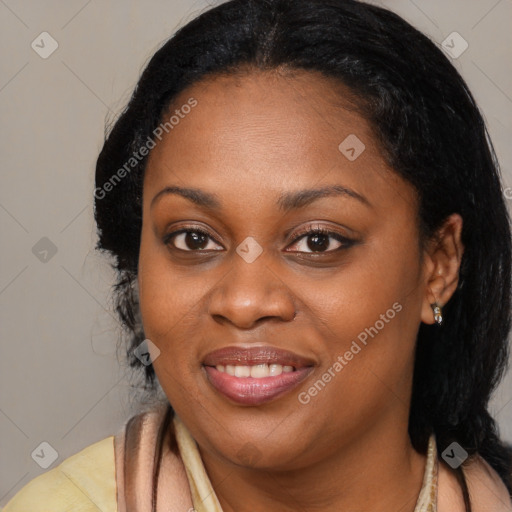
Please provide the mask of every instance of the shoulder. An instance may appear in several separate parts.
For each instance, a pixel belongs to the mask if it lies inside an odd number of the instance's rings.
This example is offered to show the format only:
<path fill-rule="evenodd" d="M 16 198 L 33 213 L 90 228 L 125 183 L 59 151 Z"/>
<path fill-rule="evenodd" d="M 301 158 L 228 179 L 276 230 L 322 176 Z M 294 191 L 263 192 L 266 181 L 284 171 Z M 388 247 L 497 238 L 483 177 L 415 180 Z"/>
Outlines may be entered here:
<path fill-rule="evenodd" d="M 468 463 L 463 465 L 463 469 L 467 484 L 473 512 L 512 512 L 512 502 L 506 486 L 496 472 L 480 455 L 475 455 Z M 465 511 L 460 485 L 455 475 L 444 462 L 440 461 L 439 471 L 438 506 L 439 512 Z"/>
<path fill-rule="evenodd" d="M 105 512 L 113 512 L 117 511 L 114 448 L 114 436 L 110 436 L 85 448 L 81 451 L 66 459 L 59 465 L 33 479 L 20 490 L 9 502 L 2 512 L 41 512 L 45 511 L 60 512 L 68 511 L 85 512 L 101 510 Z"/>

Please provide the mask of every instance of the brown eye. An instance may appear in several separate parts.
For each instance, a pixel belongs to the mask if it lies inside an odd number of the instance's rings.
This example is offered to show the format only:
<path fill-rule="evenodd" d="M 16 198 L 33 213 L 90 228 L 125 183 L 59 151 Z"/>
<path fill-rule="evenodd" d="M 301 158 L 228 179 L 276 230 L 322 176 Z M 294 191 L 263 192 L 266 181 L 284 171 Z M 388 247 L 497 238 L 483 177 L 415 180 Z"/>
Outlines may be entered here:
<path fill-rule="evenodd" d="M 165 242 L 168 246 L 170 244 L 175 248 L 184 251 L 190 252 L 195 251 L 218 250 L 222 250 L 222 247 L 217 244 L 210 236 L 209 234 L 201 230 L 196 230 L 189 229 L 187 230 L 182 230 L 171 234 L 166 237 Z"/>
<path fill-rule="evenodd" d="M 333 252 L 339 249 L 347 248 L 354 244 L 355 242 L 335 232 L 327 230 L 324 228 L 313 228 L 300 234 L 289 248 L 292 248 L 292 251 L 307 253 L 328 253 Z"/>

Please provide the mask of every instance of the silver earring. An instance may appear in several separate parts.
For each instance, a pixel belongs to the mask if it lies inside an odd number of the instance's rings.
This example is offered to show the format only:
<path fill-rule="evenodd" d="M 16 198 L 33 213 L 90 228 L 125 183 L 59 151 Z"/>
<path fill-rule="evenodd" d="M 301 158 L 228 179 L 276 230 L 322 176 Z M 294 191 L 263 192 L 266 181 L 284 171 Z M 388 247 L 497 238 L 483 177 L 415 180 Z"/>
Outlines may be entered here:
<path fill-rule="evenodd" d="M 442 310 L 440 305 L 436 302 L 433 304 L 431 304 L 432 309 L 434 314 L 434 319 L 437 325 L 441 325 L 443 321 Z"/>

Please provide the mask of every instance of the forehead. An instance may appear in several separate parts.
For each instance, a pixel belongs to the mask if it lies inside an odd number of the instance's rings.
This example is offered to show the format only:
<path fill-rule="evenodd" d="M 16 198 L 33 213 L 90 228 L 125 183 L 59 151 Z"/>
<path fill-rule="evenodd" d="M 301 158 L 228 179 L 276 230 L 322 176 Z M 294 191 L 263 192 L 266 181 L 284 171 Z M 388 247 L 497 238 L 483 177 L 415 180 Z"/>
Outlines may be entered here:
<path fill-rule="evenodd" d="M 296 187 L 341 183 L 358 190 L 363 195 L 381 196 L 391 192 L 410 200 L 411 187 L 388 168 L 369 124 L 359 112 L 353 94 L 339 82 L 315 72 L 298 71 L 281 73 L 254 71 L 209 77 L 189 87 L 175 98 L 163 121 L 174 115 L 175 124 L 162 137 L 150 154 L 145 179 L 145 191 L 169 183 L 226 191 L 235 186 L 239 193 L 250 190 L 253 194 Z M 197 102 L 192 109 L 183 107 L 192 101 Z"/>

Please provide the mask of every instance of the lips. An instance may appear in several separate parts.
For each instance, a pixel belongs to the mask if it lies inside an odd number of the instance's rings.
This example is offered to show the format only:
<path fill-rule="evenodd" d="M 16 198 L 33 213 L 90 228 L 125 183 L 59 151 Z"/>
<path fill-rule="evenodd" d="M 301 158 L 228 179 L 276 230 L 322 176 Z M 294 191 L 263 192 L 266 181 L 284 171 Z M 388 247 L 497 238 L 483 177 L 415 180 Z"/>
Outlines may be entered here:
<path fill-rule="evenodd" d="M 268 346 L 246 348 L 236 347 L 228 347 L 209 353 L 205 358 L 203 364 L 208 380 L 215 390 L 232 401 L 242 405 L 259 405 L 273 400 L 289 392 L 299 385 L 313 370 L 314 361 L 294 353 Z"/>

